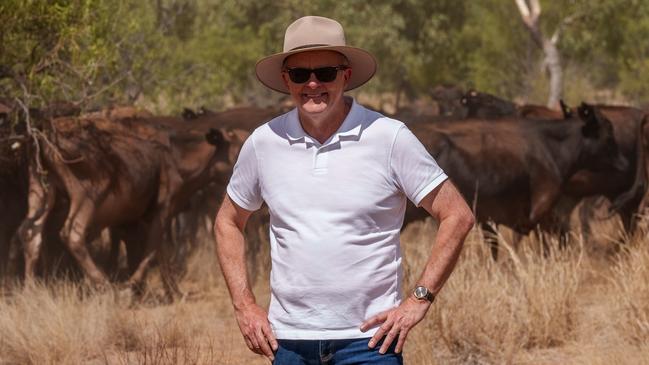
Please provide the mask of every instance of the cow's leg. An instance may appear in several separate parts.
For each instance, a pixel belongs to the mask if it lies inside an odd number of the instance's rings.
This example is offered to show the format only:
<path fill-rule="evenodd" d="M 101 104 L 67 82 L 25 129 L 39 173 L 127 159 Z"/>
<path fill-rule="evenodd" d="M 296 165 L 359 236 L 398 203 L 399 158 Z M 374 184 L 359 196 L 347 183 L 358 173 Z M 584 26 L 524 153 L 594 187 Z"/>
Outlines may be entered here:
<path fill-rule="evenodd" d="M 166 229 L 163 221 L 169 222 L 169 220 L 164 220 L 161 216 L 165 214 L 163 213 L 152 220 L 147 237 L 146 251 L 143 259 L 136 270 L 128 281 L 128 285 L 134 287 L 140 286 L 144 280 L 149 266 L 152 260 L 157 256 L 160 267 L 160 273 L 163 284 L 165 288 L 165 292 L 169 299 L 173 299 L 176 295 L 180 297 L 182 294 L 171 274 L 169 264 L 170 257 L 169 248 L 164 242 Z"/>
<path fill-rule="evenodd" d="M 167 234 L 162 239 L 158 247 L 159 256 L 158 254 L 161 278 L 164 286 L 167 297 L 172 302 L 176 297 L 181 298 L 183 295 L 177 283 L 177 276 L 179 273 L 173 261 L 174 246 L 171 245 L 169 233 L 171 232 L 169 225 L 165 231 Z"/>
<path fill-rule="evenodd" d="M 557 201 L 549 217 L 550 226 L 548 230 L 559 235 L 559 247 L 565 248 L 569 240 L 569 236 L 571 228 L 570 219 L 572 214 L 580 200 L 576 198 L 564 195 L 562 195 Z M 581 210 L 578 211 L 581 215 Z"/>
<path fill-rule="evenodd" d="M 114 235 L 116 240 L 123 241 L 126 249 L 126 255 L 127 267 L 125 272 L 119 269 L 119 280 L 127 280 L 126 286 L 130 287 L 136 295 L 140 295 L 144 293 L 144 276 L 137 284 L 131 284 L 130 279 L 133 274 L 145 258 L 146 240 L 146 230 L 147 224 L 140 222 L 139 223 L 129 224 L 111 228 L 111 235 Z M 117 251 L 115 256 L 119 256 L 119 244 L 122 242 L 113 242 L 117 246 L 112 248 L 113 251 Z"/>
<path fill-rule="evenodd" d="M 110 228 L 109 232 L 110 250 L 108 260 L 106 267 L 106 271 L 109 276 L 114 280 L 119 280 L 121 274 L 119 265 L 120 257 L 120 248 L 123 237 L 121 230 L 116 228 Z"/>
<path fill-rule="evenodd" d="M 637 215 L 641 216 L 649 214 L 648 207 L 649 209 L 649 189 L 647 189 L 644 193 L 641 201 L 638 208 Z"/>
<path fill-rule="evenodd" d="M 493 260 L 497 262 L 499 249 L 498 244 L 498 233 L 496 228 L 493 224 L 487 223 L 481 223 L 481 227 L 483 231 L 484 240 L 488 245 L 490 249 Z"/>
<path fill-rule="evenodd" d="M 26 280 L 31 281 L 35 277 L 36 271 L 36 266 L 43 241 L 43 229 L 49 215 L 54 205 L 56 196 L 54 186 L 45 186 L 41 175 L 34 168 L 30 167 L 28 202 L 28 212 L 26 217 L 21 224 L 18 230 L 18 236 L 23 244 L 25 263 L 25 276 Z"/>
<path fill-rule="evenodd" d="M 556 224 L 552 219 L 552 210 L 555 206 L 560 194 L 560 185 L 558 180 L 552 178 L 551 174 L 544 170 L 540 170 L 532 179 L 530 187 L 531 191 L 530 212 L 528 219 L 529 226 L 525 229 L 535 229 L 539 224 L 545 231 L 556 232 Z M 544 253 L 548 253 L 547 241 L 543 239 Z M 549 226 L 543 222 L 550 222 Z"/>
<path fill-rule="evenodd" d="M 63 228 L 60 233 L 62 239 L 86 275 L 97 285 L 108 285 L 108 280 L 105 274 L 97 267 L 89 253 L 86 246 L 86 241 L 90 225 L 94 212 L 93 202 L 84 201 L 80 204 L 75 204 L 71 202 L 71 208 Z"/>
<path fill-rule="evenodd" d="M 621 219 L 623 226 L 629 237 L 632 237 L 637 227 L 638 223 L 638 217 L 635 212 L 631 209 L 625 207 L 619 211 L 619 215 Z"/>
<path fill-rule="evenodd" d="M 531 207 L 529 218 L 529 220 L 531 227 L 535 226 L 543 219 L 553 206 L 558 198 L 559 192 L 558 185 L 539 190 L 532 192 Z"/>
<path fill-rule="evenodd" d="M 586 243 L 590 240 L 592 235 L 591 224 L 594 208 L 594 202 L 592 198 L 586 198 L 580 206 L 578 212 L 580 226 L 583 239 Z"/>
<path fill-rule="evenodd" d="M 127 254 L 129 258 L 129 268 L 132 272 L 132 273 L 127 283 L 130 286 L 138 286 L 144 281 L 148 267 L 155 256 L 157 246 L 162 238 L 162 236 L 159 231 L 160 224 L 156 222 L 159 220 L 157 217 L 151 221 L 147 230 L 146 239 L 144 242 L 139 242 L 146 248 L 140 252 L 142 253 L 142 258 L 134 269 L 131 268 L 131 258 L 132 258 L 130 250 L 134 243 L 130 241 L 127 245 Z"/>

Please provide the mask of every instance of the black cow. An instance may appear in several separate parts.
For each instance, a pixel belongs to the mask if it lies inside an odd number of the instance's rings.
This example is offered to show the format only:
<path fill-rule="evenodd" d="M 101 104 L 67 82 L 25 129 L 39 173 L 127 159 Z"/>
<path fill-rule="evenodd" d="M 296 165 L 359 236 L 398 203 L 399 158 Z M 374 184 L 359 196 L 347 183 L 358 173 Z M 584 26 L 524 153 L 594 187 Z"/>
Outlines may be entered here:
<path fill-rule="evenodd" d="M 476 91 L 477 90 L 470 90 L 462 97 L 461 102 L 467 109 L 467 118 L 495 119 L 516 116 L 528 119 L 541 120 L 554 120 L 567 119 L 572 117 L 572 111 L 561 101 L 562 111 L 555 110 L 541 105 L 527 104 L 519 106 L 514 103 L 490 94 Z"/>
<path fill-rule="evenodd" d="M 491 221 L 497 224 L 503 224 L 522 234 L 526 234 L 539 225 L 545 230 L 562 233 L 567 227 L 557 224 L 550 213 L 562 191 L 564 183 L 578 170 L 595 171 L 616 171 L 626 169 L 628 164 L 618 151 L 611 124 L 595 107 L 584 104 L 578 110 L 579 118 L 556 121 L 534 121 L 517 118 L 503 118 L 487 122 L 475 119 L 445 123 L 412 125 L 412 129 L 463 194 L 476 209 L 476 218 L 483 223 Z M 405 222 L 418 218 L 417 212 L 409 211 Z"/>
<path fill-rule="evenodd" d="M 471 88 L 461 99 L 461 104 L 467 108 L 466 118 L 494 119 L 504 117 L 513 116 L 517 114 L 517 109 L 516 104 L 493 95 L 487 93 L 479 92 Z"/>
<path fill-rule="evenodd" d="M 593 107 L 612 123 L 614 137 L 620 152 L 629 162 L 628 167 L 622 170 L 601 172 L 585 170 L 579 171 L 573 175 L 567 183 L 564 190 L 566 195 L 577 201 L 587 197 L 602 196 L 608 198 L 611 202 L 616 201 L 615 207 L 621 218 L 625 229 L 629 232 L 633 232 L 633 217 L 637 210 L 641 199 L 641 195 L 631 196 L 627 195 L 626 199 L 621 199 L 621 196 L 631 189 L 637 174 L 636 167 L 640 161 L 638 159 L 638 149 L 642 134 L 640 133 L 642 121 L 645 116 L 645 112 L 637 108 L 622 106 L 598 105 Z M 585 237 L 589 235 L 588 221 L 590 217 L 591 208 L 594 204 L 593 199 L 588 199 L 585 209 L 580 210 L 580 218 Z"/>
<path fill-rule="evenodd" d="M 645 115 L 638 129 L 637 158 L 635 177 L 634 182 L 630 189 L 626 192 L 617 197 L 613 204 L 613 210 L 619 210 L 623 207 L 634 206 L 635 202 L 639 201 L 637 212 L 638 215 L 644 215 L 648 213 L 649 203 L 649 115 Z M 635 228 L 635 218 L 631 221 L 632 228 Z"/>
<path fill-rule="evenodd" d="M 433 100 L 437 103 L 440 116 L 456 119 L 461 119 L 466 117 L 466 107 L 461 102 L 464 93 L 460 87 L 453 85 L 440 85 L 430 90 L 429 94 Z"/>

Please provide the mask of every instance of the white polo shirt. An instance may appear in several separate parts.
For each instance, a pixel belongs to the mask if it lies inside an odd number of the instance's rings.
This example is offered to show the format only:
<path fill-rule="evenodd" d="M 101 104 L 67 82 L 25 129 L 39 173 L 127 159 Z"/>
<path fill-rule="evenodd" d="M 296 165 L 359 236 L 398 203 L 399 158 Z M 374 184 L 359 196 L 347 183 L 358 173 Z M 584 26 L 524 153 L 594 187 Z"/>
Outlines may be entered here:
<path fill-rule="evenodd" d="M 399 236 L 405 213 L 406 197 L 417 204 L 448 177 L 444 173 L 418 140 L 402 123 L 365 108 L 354 101 L 349 113 L 339 129 L 323 144 L 306 134 L 299 121 L 296 109 L 278 117 L 256 129 L 243 145 L 227 189 L 228 196 L 243 209 L 255 211 L 266 201 L 270 212 L 271 292 L 269 319 L 278 339 L 345 339 L 371 337 L 378 327 L 362 334 L 359 329 L 363 321 L 378 313 L 397 306 L 401 299 L 401 257 Z"/>

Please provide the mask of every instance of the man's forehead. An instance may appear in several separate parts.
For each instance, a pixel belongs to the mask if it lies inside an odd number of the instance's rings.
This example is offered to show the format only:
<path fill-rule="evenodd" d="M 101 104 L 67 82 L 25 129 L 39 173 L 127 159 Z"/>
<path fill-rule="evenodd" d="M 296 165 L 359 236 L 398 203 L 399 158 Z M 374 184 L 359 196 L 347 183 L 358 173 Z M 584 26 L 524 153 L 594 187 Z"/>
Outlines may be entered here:
<path fill-rule="evenodd" d="M 286 58 L 285 63 L 289 67 L 297 65 L 306 66 L 339 65 L 345 63 L 346 59 L 341 53 L 329 50 L 315 50 L 313 51 L 306 51 L 291 55 Z"/>

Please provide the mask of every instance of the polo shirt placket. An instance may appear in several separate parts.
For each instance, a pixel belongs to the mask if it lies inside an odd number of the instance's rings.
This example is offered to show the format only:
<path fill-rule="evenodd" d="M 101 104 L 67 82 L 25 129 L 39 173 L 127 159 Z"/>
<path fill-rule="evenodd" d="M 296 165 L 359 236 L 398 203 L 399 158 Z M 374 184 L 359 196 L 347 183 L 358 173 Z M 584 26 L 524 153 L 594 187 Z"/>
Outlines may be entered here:
<path fill-rule="evenodd" d="M 302 128 L 296 113 L 290 117 L 289 122 L 293 124 L 289 128 L 287 132 L 287 139 L 290 145 L 298 143 L 304 143 L 307 150 L 312 148 L 313 156 L 312 173 L 315 175 L 325 175 L 328 171 L 328 159 L 329 153 L 333 150 L 339 149 L 343 147 L 343 142 L 358 141 L 362 125 L 358 125 L 346 131 L 344 130 L 349 121 L 353 121 L 357 116 L 350 113 L 341 125 L 340 129 L 331 136 L 324 144 L 320 144 L 317 140 L 306 133 Z"/>

